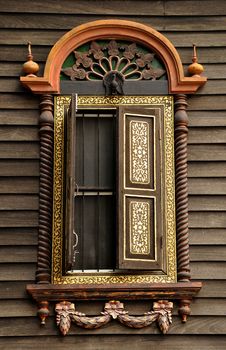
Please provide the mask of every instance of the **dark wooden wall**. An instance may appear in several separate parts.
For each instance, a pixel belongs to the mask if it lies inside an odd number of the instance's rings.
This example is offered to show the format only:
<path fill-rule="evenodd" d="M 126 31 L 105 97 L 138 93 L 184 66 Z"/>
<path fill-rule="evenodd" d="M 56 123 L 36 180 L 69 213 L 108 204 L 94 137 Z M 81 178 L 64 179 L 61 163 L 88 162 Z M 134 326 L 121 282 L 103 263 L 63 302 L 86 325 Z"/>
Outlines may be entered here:
<path fill-rule="evenodd" d="M 225 349 L 226 343 L 226 1 L 214 0 L 192 1 L 98 0 L 60 1 L 0 0 L 0 72 L 1 80 L 0 89 L 2 93 L 0 99 L 0 280 L 0 349 L 73 349 L 78 348 L 82 350 L 116 349 L 121 346 L 126 350 L 160 349 L 164 350 L 207 349 Z M 36 307 L 28 298 L 25 292 L 25 287 L 28 282 L 34 281 L 37 241 L 39 174 L 38 115 L 38 98 L 31 95 L 20 86 L 19 79 L 22 64 L 25 60 L 26 52 L 26 41 L 32 41 L 35 60 L 41 65 L 41 72 L 51 46 L 65 33 L 72 28 L 87 21 L 106 18 L 119 18 L 137 21 L 147 24 L 160 31 L 169 38 L 179 51 L 185 68 L 191 62 L 192 42 L 198 46 L 199 61 L 205 66 L 205 72 L 209 80 L 196 96 L 189 99 L 189 116 L 190 122 L 189 145 L 189 217 L 192 273 L 193 279 L 204 281 L 204 286 L 192 307 L 192 314 L 186 325 L 182 325 L 176 313 L 169 334 L 163 337 L 154 326 L 139 330 L 131 330 L 117 323 L 112 323 L 100 330 L 90 331 L 73 326 L 68 336 L 64 338 L 59 335 L 53 320 L 53 312 L 45 327 L 41 327 L 36 317 Z M 89 313 L 99 313 L 102 309 L 102 303 L 79 303 L 79 310 Z M 147 302 L 133 304 L 127 302 L 127 308 L 135 313 L 147 311 L 149 306 Z"/>

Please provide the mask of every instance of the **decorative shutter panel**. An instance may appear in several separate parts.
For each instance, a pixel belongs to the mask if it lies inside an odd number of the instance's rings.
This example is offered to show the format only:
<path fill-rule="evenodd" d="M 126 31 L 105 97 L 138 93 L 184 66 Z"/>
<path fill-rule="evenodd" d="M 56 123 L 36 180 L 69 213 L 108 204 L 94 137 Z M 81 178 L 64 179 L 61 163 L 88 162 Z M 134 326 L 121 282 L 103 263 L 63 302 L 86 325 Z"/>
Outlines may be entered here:
<path fill-rule="evenodd" d="M 117 224 L 118 228 L 118 267 L 121 269 L 133 269 L 154 270 L 158 271 L 163 269 L 163 254 L 162 245 L 164 241 L 163 236 L 163 217 L 164 207 L 163 202 L 164 192 L 162 188 L 163 184 L 162 177 L 162 164 L 163 160 L 161 140 L 162 139 L 161 120 L 161 109 L 155 108 L 119 107 L 118 114 L 118 194 L 117 198 L 118 206 Z"/>
<path fill-rule="evenodd" d="M 72 241 L 74 226 L 74 204 L 75 182 L 75 146 L 76 124 L 76 96 L 77 95 L 73 94 L 71 100 L 70 106 L 68 110 L 67 115 L 65 119 L 66 123 L 65 145 L 66 153 L 65 151 L 66 158 L 65 165 L 66 163 L 65 176 L 66 176 L 65 181 L 66 194 L 65 209 L 65 252 L 66 250 L 65 259 L 65 265 L 66 271 L 70 270 L 72 265 Z"/>

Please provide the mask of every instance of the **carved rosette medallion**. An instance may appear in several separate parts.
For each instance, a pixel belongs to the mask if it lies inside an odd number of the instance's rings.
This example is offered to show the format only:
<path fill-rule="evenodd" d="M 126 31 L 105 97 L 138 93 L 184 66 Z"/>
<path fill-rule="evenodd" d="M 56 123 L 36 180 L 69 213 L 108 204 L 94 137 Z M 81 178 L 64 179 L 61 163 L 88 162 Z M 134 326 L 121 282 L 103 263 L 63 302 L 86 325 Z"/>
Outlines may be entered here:
<path fill-rule="evenodd" d="M 66 59 L 61 70 L 64 78 L 68 77 L 72 80 L 103 80 L 106 84 L 113 73 L 115 78 L 119 81 L 123 82 L 125 80 L 155 80 L 160 78 L 167 73 L 163 68 L 163 65 L 153 52 L 149 52 L 143 47 L 134 43 L 111 40 L 107 42 L 98 41 L 89 42 L 85 47 L 83 45 L 72 52 L 74 62 L 72 66 L 69 66 Z"/>
<path fill-rule="evenodd" d="M 149 216 L 150 211 L 150 207 L 148 202 L 144 202 L 138 201 L 140 202 L 130 201 L 130 223 L 131 221 L 130 230 L 130 254 L 150 254 L 150 214 Z"/>
<path fill-rule="evenodd" d="M 149 126 L 147 122 L 131 121 L 130 124 L 130 180 L 132 183 L 143 184 L 149 184 L 150 180 L 149 147 Z"/>
<path fill-rule="evenodd" d="M 100 316 L 96 316 L 90 317 L 86 315 L 75 310 L 75 304 L 65 301 L 58 303 L 55 308 L 56 314 L 56 322 L 58 326 L 60 331 L 63 335 L 67 334 L 70 328 L 72 322 L 78 326 L 87 329 L 94 329 L 99 328 L 107 324 L 113 319 L 117 320 L 124 325 L 131 328 L 137 328 L 137 329 L 146 327 L 150 325 L 156 321 L 159 327 L 160 331 L 164 334 L 168 332 L 170 324 L 172 323 L 172 317 L 173 303 L 166 300 L 161 300 L 153 303 L 153 310 L 148 312 L 141 316 L 131 316 L 124 308 L 124 304 L 119 301 L 112 300 L 105 304 L 104 310 Z"/>

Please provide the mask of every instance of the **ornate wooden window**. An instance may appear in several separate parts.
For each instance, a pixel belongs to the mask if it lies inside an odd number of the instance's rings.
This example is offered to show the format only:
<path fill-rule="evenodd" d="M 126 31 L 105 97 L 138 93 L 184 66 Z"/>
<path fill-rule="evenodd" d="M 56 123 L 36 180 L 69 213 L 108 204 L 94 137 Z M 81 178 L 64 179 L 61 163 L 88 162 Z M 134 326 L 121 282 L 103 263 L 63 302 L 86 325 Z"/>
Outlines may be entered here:
<path fill-rule="evenodd" d="M 194 51 L 193 63 L 189 69 L 193 77 L 185 77 L 178 53 L 170 42 L 158 32 L 142 24 L 119 20 L 94 21 L 74 29 L 59 40 L 50 52 L 43 77 L 36 77 L 37 67 L 29 50 L 29 60 L 25 65 L 26 77 L 21 77 L 21 82 L 35 93 L 41 94 L 40 139 L 41 153 L 40 176 L 40 215 L 37 284 L 27 286 L 28 291 L 40 304 L 39 315 L 44 323 L 48 313 L 48 301 L 56 301 L 57 322 L 63 334 L 67 333 L 71 320 L 84 328 L 96 328 L 109 322 L 111 317 L 130 327 L 138 328 L 149 325 L 156 320 L 164 334 L 168 329 L 171 319 L 172 303 L 167 299 L 178 299 L 180 303 L 179 311 L 184 322 L 190 311 L 189 305 L 192 297 L 201 287 L 200 283 L 190 282 L 187 198 L 187 133 L 186 94 L 195 92 L 207 79 L 199 75 L 202 70 Z M 158 300 L 153 305 L 153 311 L 138 317 L 128 316 L 119 300 L 106 303 L 103 315 L 99 317 L 87 317 L 76 311 L 71 301 L 78 299 L 109 299 L 117 297 L 123 299 L 148 299 Z M 65 94 L 56 97 L 53 103 L 52 94 Z M 71 98 L 71 93 L 77 93 L 76 97 Z M 112 254 L 102 254 L 110 250 Z M 173 114 L 173 101 L 176 110 Z"/>

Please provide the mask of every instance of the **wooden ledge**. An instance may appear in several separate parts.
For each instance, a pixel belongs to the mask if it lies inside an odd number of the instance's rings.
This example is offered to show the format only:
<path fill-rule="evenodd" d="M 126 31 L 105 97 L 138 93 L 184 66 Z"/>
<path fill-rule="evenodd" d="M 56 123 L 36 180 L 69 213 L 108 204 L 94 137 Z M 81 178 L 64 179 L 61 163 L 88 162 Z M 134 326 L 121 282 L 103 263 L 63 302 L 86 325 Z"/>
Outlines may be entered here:
<path fill-rule="evenodd" d="M 125 300 L 164 299 L 192 299 L 200 290 L 202 286 L 202 282 L 178 282 L 180 283 L 175 283 L 139 285 L 108 285 L 110 286 L 102 285 L 76 285 L 37 284 L 31 284 L 27 285 L 27 292 L 31 295 L 33 299 L 39 302 L 44 300 L 49 301 L 61 301 L 66 300 L 70 301 L 74 300 L 92 300 L 121 299 Z"/>

